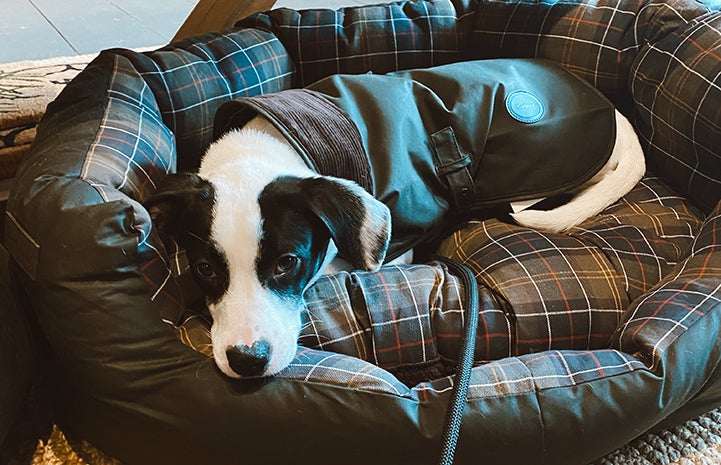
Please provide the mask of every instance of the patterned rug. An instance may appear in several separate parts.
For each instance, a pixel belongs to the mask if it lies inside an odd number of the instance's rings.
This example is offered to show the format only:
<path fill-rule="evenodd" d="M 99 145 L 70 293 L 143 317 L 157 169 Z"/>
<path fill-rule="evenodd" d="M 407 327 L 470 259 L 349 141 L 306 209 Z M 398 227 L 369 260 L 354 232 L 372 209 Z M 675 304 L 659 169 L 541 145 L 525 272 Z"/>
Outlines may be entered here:
<path fill-rule="evenodd" d="M 58 58 L 40 61 L 27 61 L 4 64 L 0 64 L 0 180 L 13 177 L 24 154 L 35 136 L 35 128 L 49 103 L 57 96 L 64 86 L 84 68 L 92 59 L 94 55 Z"/>
<path fill-rule="evenodd" d="M 13 177 L 25 152 L 34 138 L 35 128 L 47 106 L 59 93 L 67 82 L 74 77 L 93 59 L 94 54 L 67 58 L 0 64 L 0 180 Z M 721 464 L 721 408 L 707 413 L 696 419 L 657 434 L 648 434 L 597 461 L 593 465 L 704 465 Z M 105 455 L 83 440 L 68 440 L 60 429 L 46 418 L 45 425 L 24 435 L 23 439 L 12 445 L 14 450 L 8 451 L 5 443 L 0 454 L 0 461 L 14 465 L 121 465 L 117 461 Z"/>

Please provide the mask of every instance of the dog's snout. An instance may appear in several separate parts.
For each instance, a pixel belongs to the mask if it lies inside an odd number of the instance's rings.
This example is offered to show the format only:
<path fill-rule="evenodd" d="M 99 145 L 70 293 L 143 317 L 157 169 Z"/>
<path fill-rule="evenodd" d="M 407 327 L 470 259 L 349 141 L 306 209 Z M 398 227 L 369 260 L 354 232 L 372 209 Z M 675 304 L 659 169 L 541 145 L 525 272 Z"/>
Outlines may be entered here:
<path fill-rule="evenodd" d="M 242 344 L 234 346 L 230 346 L 225 350 L 230 368 L 236 373 L 241 376 L 258 376 L 264 373 L 270 361 L 272 350 L 271 344 L 266 339 L 262 339 L 253 343 L 250 347 Z"/>

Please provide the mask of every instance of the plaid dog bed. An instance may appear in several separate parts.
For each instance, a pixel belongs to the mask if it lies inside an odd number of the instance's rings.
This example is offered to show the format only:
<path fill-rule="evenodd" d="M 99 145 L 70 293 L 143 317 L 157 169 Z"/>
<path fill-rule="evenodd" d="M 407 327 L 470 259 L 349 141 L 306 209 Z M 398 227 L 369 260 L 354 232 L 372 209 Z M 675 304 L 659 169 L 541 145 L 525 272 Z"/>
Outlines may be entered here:
<path fill-rule="evenodd" d="M 278 10 L 246 19 L 233 30 L 191 38 L 147 54 L 118 49 L 104 52 L 76 77 L 50 106 L 18 174 L 8 205 L 6 243 L 15 261 L 14 276 L 45 336 L 60 398 L 62 425 L 126 463 L 287 463 L 300 460 L 321 463 L 427 463 L 436 456 L 444 414 L 454 380 L 449 374 L 457 353 L 463 306 L 458 279 L 439 263 L 386 268 L 376 273 L 342 274 L 321 279 L 308 294 L 308 314 L 300 351 L 290 368 L 271 380 L 228 380 L 221 375 L 209 358 L 179 341 L 177 336 L 207 354 L 208 342 L 197 292 L 187 278 L 182 252 L 163 249 L 141 204 L 167 172 L 193 168 L 212 139 L 213 116 L 220 105 L 231 99 L 302 86 L 335 72 L 384 72 L 480 58 L 537 56 L 557 61 L 601 90 L 634 120 L 647 155 L 648 177 L 622 201 L 564 235 L 542 234 L 492 219 L 463 225 L 442 244 L 441 252 L 467 262 L 478 276 L 482 306 L 474 366 L 456 458 L 458 462 L 582 464 L 613 450 L 643 432 L 696 416 L 721 402 L 720 283 L 721 134 L 718 103 L 721 99 L 720 13 L 690 0 L 639 2 L 584 1 L 550 2 L 453 0 L 405 2 L 340 10 Z"/>

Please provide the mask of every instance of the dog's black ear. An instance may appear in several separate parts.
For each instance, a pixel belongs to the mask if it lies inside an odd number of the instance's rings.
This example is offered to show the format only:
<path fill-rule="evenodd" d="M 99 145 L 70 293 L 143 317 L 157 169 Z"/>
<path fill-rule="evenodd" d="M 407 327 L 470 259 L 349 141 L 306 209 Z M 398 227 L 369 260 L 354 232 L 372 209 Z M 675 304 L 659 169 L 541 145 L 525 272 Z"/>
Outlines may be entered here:
<path fill-rule="evenodd" d="M 214 197 L 213 189 L 211 184 L 194 173 L 179 173 L 168 175 L 161 183 L 155 193 L 149 198 L 143 204 L 150 215 L 153 225 L 157 230 L 166 247 L 169 239 L 178 239 L 179 233 L 183 231 L 192 217 L 198 217 L 199 209 L 205 210 L 206 214 L 211 210 Z"/>
<path fill-rule="evenodd" d="M 391 233 L 391 216 L 388 208 L 355 183 L 340 178 L 318 177 L 304 180 L 311 184 L 310 208 L 323 222 L 328 228 L 341 256 L 350 261 L 355 268 L 367 270 L 375 270 L 382 264 L 390 241 Z"/>

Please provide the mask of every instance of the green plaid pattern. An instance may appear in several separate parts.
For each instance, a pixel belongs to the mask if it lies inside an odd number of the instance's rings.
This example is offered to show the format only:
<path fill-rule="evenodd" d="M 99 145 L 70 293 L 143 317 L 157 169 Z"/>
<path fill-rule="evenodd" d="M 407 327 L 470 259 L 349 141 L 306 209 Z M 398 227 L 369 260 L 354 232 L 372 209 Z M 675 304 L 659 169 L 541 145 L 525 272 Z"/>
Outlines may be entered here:
<path fill-rule="evenodd" d="M 719 242 L 719 234 L 721 226 L 721 202 L 707 218 L 693 242 L 691 250 L 686 259 L 671 270 L 667 277 L 650 292 L 638 299 L 622 321 L 613 339 L 613 345 L 627 353 L 633 353 L 650 365 L 652 369 L 656 367 L 664 351 L 679 337 L 692 326 L 702 320 L 704 316 L 719 308 L 721 301 L 721 281 L 718 277 L 721 273 L 721 246 Z M 709 337 L 715 337 L 716 331 L 709 331 Z"/>
<path fill-rule="evenodd" d="M 173 133 L 158 116 L 160 109 L 151 88 L 143 81 L 138 79 L 137 71 L 127 59 L 118 55 L 102 54 L 90 66 L 90 70 L 97 66 L 111 66 L 113 71 L 108 86 L 105 110 L 101 124 L 87 152 L 79 177 L 93 184 L 106 195 L 112 195 L 110 191 L 119 191 L 129 197 L 141 200 L 156 190 L 158 182 L 167 174 L 175 171 L 176 147 Z"/>
<path fill-rule="evenodd" d="M 721 27 L 721 12 L 715 11 L 698 17 L 644 47 L 636 57 L 629 79 L 638 116 L 636 126 L 643 142 L 649 168 L 661 175 L 679 192 L 689 193 L 707 213 L 716 206 L 721 189 L 721 116 L 719 104 L 721 97 L 721 44 L 717 38 Z"/>
<path fill-rule="evenodd" d="M 630 302 L 659 282 L 688 251 L 701 223 L 687 202 L 677 196 L 656 178 L 646 178 L 620 202 L 565 234 L 549 234 L 495 220 L 472 223 L 455 233 L 441 245 L 441 252 L 467 264 L 477 273 L 480 280 L 501 296 L 501 300 L 510 304 L 517 328 L 512 355 L 552 349 L 582 349 L 607 347 L 609 338 Z"/>
<path fill-rule="evenodd" d="M 448 63 L 460 60 L 460 40 L 455 7 L 449 2 L 399 2 L 336 10 L 317 10 L 297 11 L 286 9 L 278 9 L 243 20 L 236 25 L 243 27 L 257 27 L 270 30 L 279 38 L 298 67 L 299 86 L 305 86 L 331 74 L 345 73 L 354 74 L 369 72 L 382 73 L 403 69 L 420 68 Z"/>
<path fill-rule="evenodd" d="M 135 70 L 136 86 L 147 86 L 158 103 L 155 109 L 139 107 L 140 113 L 143 117 L 152 119 L 160 116 L 164 125 L 176 136 L 178 169 L 190 169 L 198 166 L 201 155 L 212 140 L 212 126 L 215 112 L 222 103 L 235 98 L 279 91 L 294 86 L 295 67 L 283 46 L 272 34 L 253 29 L 210 34 L 181 41 L 168 48 L 142 54 L 129 51 L 121 52 Z M 144 131 L 141 126 L 135 131 Z"/>

